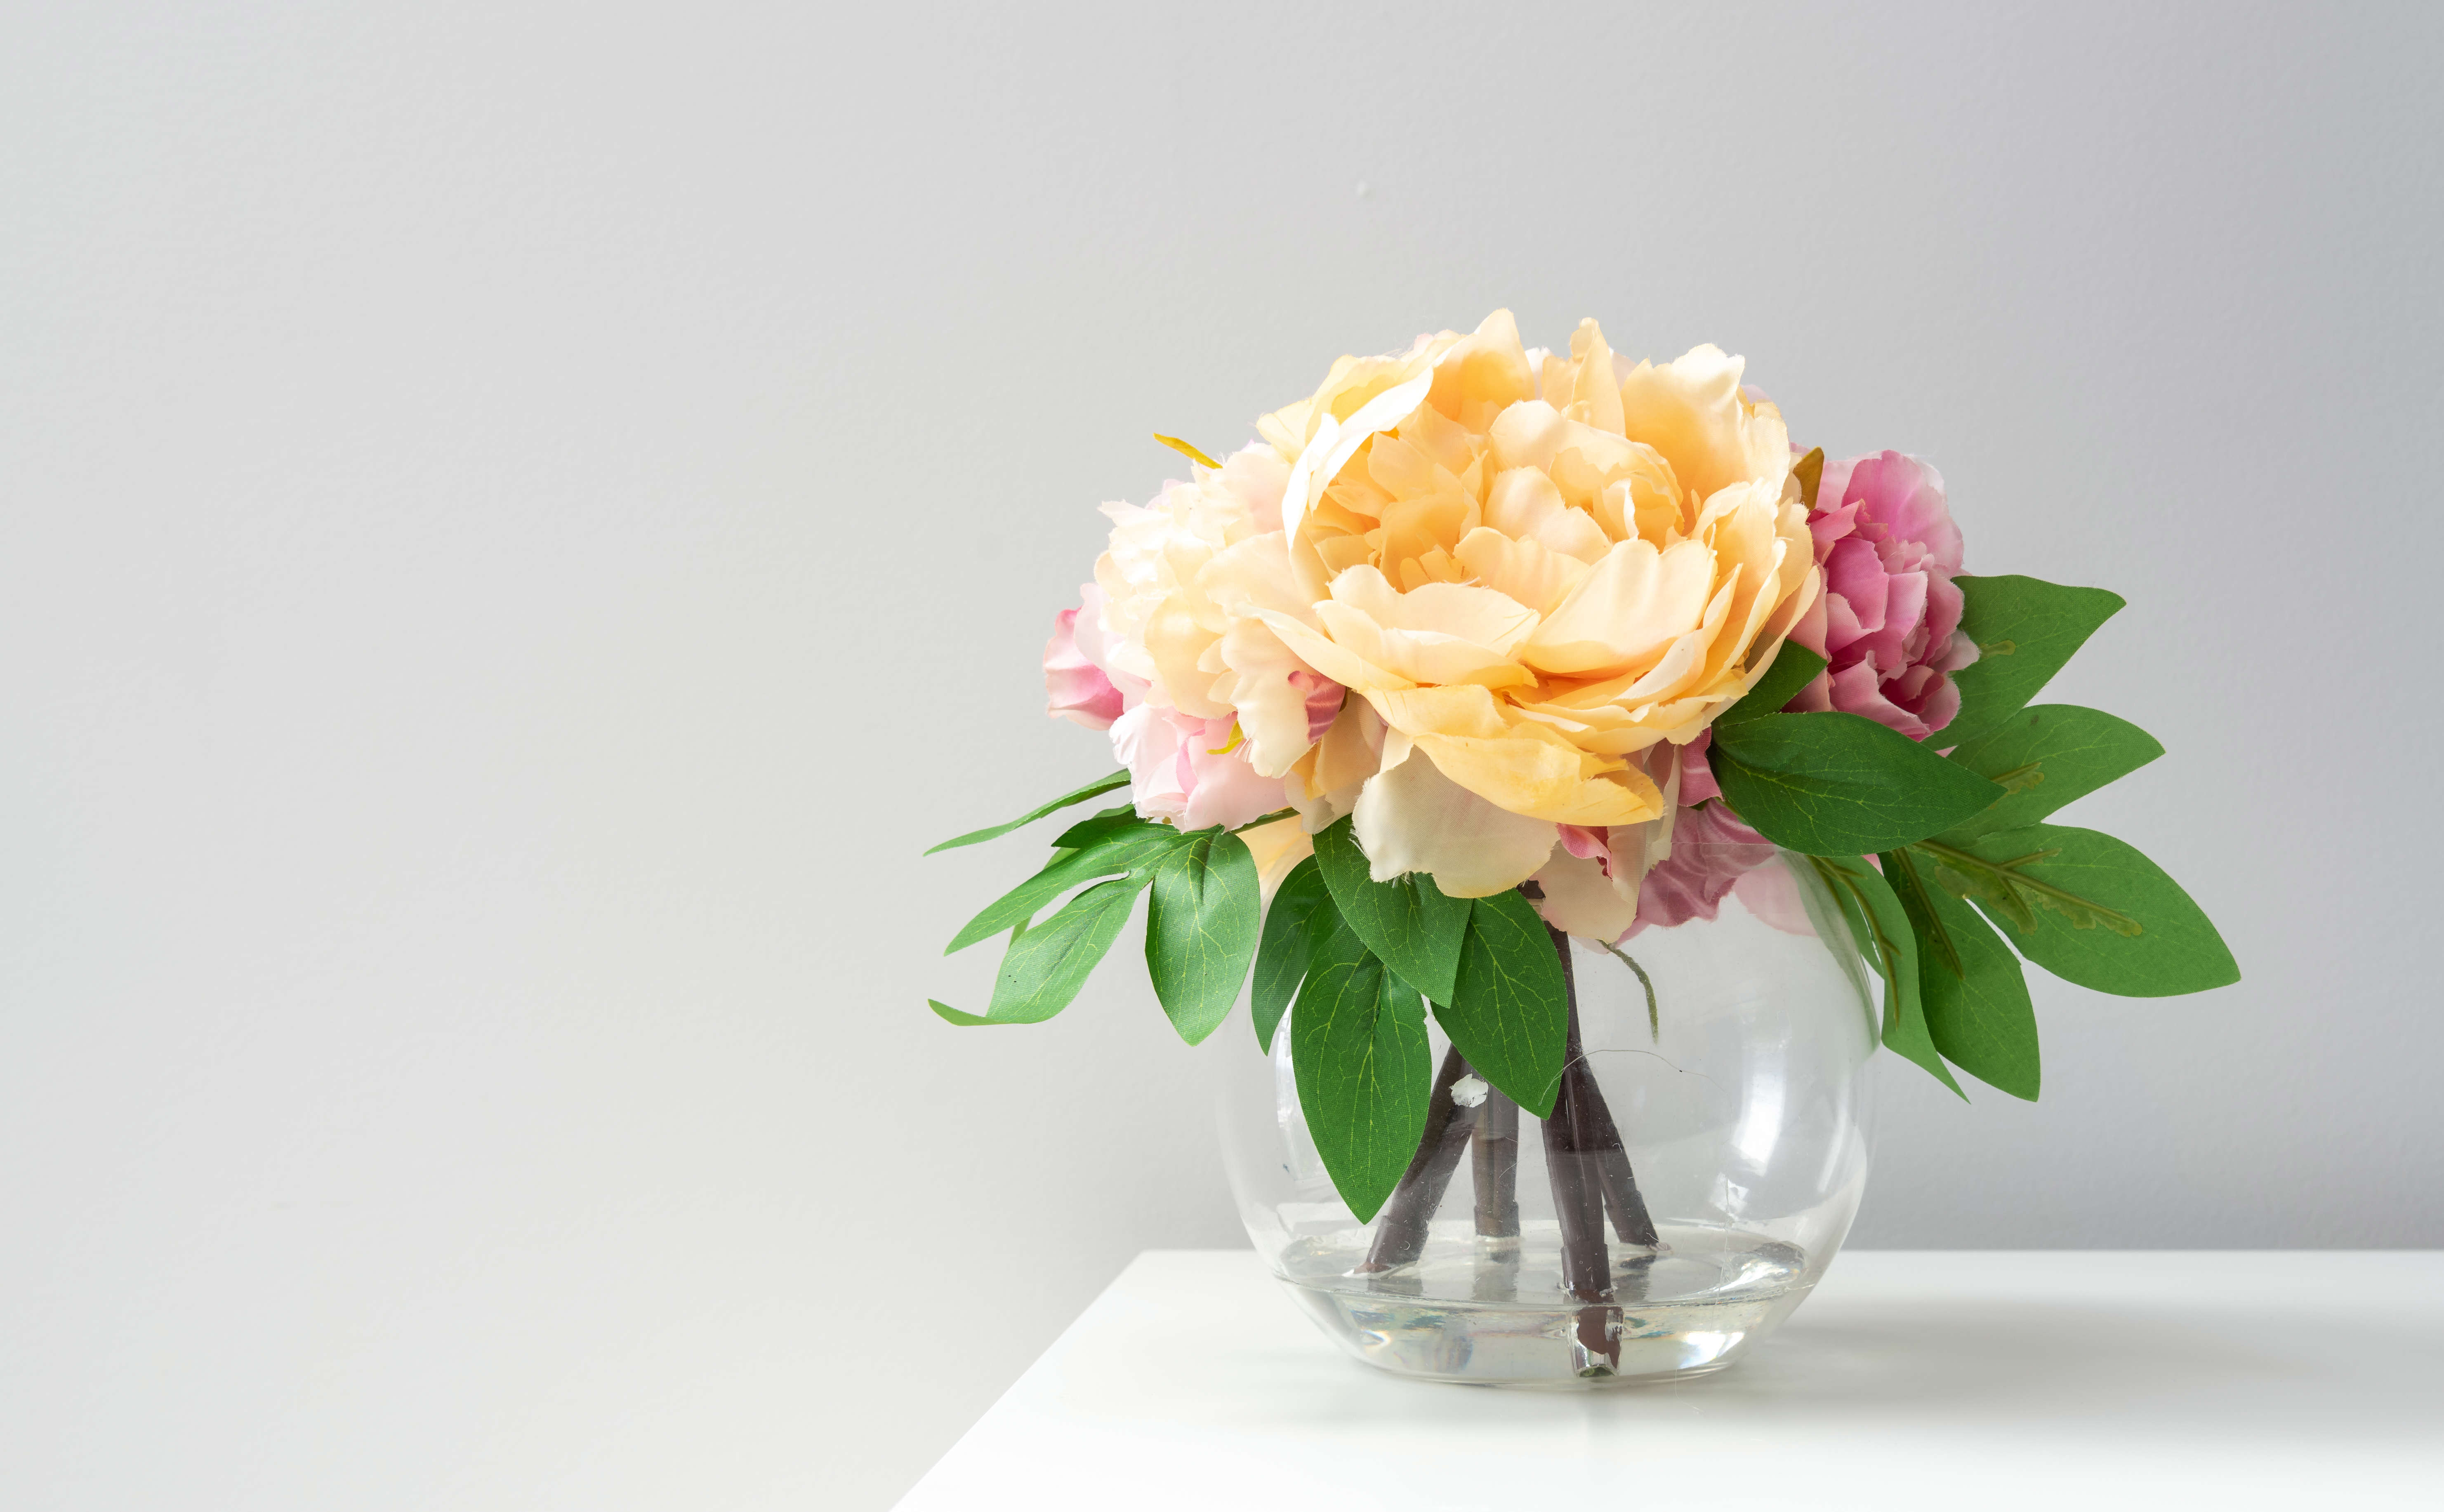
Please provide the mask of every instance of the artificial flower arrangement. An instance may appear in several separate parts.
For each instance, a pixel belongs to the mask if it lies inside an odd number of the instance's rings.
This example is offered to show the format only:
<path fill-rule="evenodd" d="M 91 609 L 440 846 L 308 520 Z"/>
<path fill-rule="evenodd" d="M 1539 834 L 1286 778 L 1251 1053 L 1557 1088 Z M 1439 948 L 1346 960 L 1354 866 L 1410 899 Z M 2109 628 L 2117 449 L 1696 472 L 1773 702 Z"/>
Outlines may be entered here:
<path fill-rule="evenodd" d="M 1416 1253 L 1398 1191 L 1449 1179 L 1445 1127 L 1491 1094 L 1544 1120 L 1565 1246 L 1605 1210 L 1624 1243 L 1660 1246 L 1628 1173 L 1620 1128 L 1581 1067 L 1568 939 L 1638 966 L 1634 936 L 1742 906 L 1776 928 L 1809 929 L 1796 876 L 1881 983 L 1879 1042 L 1959 1092 L 1953 1067 L 2025 1099 L 2039 1094 L 2039 1046 L 2022 960 L 2095 989 L 2136 997 L 2189 993 L 2238 980 L 2231 952 L 2184 890 L 2127 843 L 2048 816 L 2162 753 L 2149 735 L 2107 712 L 2029 701 L 2122 600 L 2105 590 L 1962 572 L 1963 547 L 1935 469 L 1894 451 L 1837 462 L 1792 447 L 1779 408 L 1742 383 L 1742 360 L 1704 345 L 1666 365 L 1627 362 L 1587 321 L 1564 353 L 1525 349 L 1507 311 L 1467 334 L 1441 332 L 1392 356 L 1340 360 L 1312 396 L 1261 418 L 1258 439 L 1221 461 L 1166 436 L 1194 465 L 1147 505 L 1105 505 L 1114 528 L 1079 605 L 1060 611 L 1043 663 L 1051 713 L 1107 734 L 1121 768 L 1012 821 L 936 846 L 967 846 L 1122 788 L 1127 799 L 1060 832 L 1047 863 L 961 929 L 950 949 L 1009 937 L 985 1012 L 932 1006 L 956 1025 L 1042 1022 L 1065 1008 L 1146 894 L 1145 961 L 1156 997 L 1185 1041 L 1205 1040 L 1247 992 L 1257 1040 L 1269 1050 L 1287 1012 L 1298 1105 L 1333 1187 L 1360 1224 L 1379 1216 L 1374 1269 Z M 1600 1261 L 1567 1277 L 1581 1299 L 1611 1296 Z M 1584 1190 L 1565 1190 L 1565 1155 L 1592 1151 Z M 1427 1015 L 1450 1043 L 1436 1075 Z"/>

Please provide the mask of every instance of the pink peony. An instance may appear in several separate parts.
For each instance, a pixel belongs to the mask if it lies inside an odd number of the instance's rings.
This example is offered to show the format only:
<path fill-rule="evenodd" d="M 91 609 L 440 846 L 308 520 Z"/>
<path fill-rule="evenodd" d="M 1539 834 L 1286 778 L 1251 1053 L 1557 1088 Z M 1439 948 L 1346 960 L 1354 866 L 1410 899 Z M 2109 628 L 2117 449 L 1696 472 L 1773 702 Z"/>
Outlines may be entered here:
<path fill-rule="evenodd" d="M 1056 616 L 1054 632 L 1044 653 L 1044 674 L 1048 698 L 1047 712 L 1093 729 L 1108 729 L 1124 710 L 1122 696 L 1101 667 L 1084 655 L 1077 645 L 1076 626 L 1081 610 L 1068 608 Z"/>
<path fill-rule="evenodd" d="M 1947 726 L 1957 711 L 1960 694 L 1948 674 L 1974 662 L 1977 648 L 1958 631 L 1964 598 L 1952 580 L 1962 564 L 1962 538 L 1948 511 L 1940 474 L 1915 457 L 1889 451 L 1825 465 L 1809 524 L 1825 591 L 1790 636 L 1828 658 L 1829 669 L 1787 706 L 1795 710 L 1835 710 L 1865 715 L 1919 741 Z"/>
<path fill-rule="evenodd" d="M 1096 584 L 1082 588 L 1082 607 L 1059 612 L 1044 660 L 1048 712 L 1092 728 L 1108 729 L 1117 756 L 1131 773 L 1131 799 L 1139 815 L 1169 820 L 1183 829 L 1241 825 L 1289 805 L 1283 779 L 1259 775 L 1251 762 L 1252 748 L 1232 714 L 1207 719 L 1146 701 L 1148 683 L 1113 664 L 1104 619 L 1104 596 Z M 1288 685 L 1303 697 L 1306 743 L 1320 740 L 1341 710 L 1343 687 L 1309 671 L 1287 673 Z"/>
<path fill-rule="evenodd" d="M 1115 750 L 1132 775 L 1131 798 L 1140 816 L 1170 820 L 1183 831 L 1220 825 L 1233 829 L 1288 805 L 1282 779 L 1261 777 L 1247 759 L 1245 742 L 1235 743 L 1234 718 L 1201 719 L 1154 705 L 1139 704 L 1122 714 L 1111 728 Z"/>
<path fill-rule="evenodd" d="M 1740 821 L 1719 802 L 1681 809 L 1676 817 L 1668 857 L 1649 871 L 1639 891 L 1636 921 L 1629 931 L 1630 937 L 1648 928 L 1671 928 L 1694 919 L 1715 919 L 1722 901 L 1744 877 L 1775 858 L 1775 847 L 1762 836 Z"/>

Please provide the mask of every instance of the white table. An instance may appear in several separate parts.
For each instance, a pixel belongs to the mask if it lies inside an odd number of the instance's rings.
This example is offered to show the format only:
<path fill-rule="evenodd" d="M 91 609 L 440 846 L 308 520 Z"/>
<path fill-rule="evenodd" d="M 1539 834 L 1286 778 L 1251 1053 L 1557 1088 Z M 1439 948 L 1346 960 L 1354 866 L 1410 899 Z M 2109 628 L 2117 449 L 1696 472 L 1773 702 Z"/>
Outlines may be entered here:
<path fill-rule="evenodd" d="M 1243 1250 L 1142 1253 L 900 1503 L 902 1512 L 997 1512 L 1003 1508 L 1173 1509 L 1468 1509 L 1849 1507 L 1980 1512 L 1998 1506 L 2092 1512 L 2099 1507 L 2444 1507 L 2444 1252 L 1852 1252 L 1841 1256 L 1817 1292 L 1781 1331 L 1729 1372 L 1682 1383 L 1576 1392 L 1490 1390 L 1402 1381 L 1344 1357 Z"/>

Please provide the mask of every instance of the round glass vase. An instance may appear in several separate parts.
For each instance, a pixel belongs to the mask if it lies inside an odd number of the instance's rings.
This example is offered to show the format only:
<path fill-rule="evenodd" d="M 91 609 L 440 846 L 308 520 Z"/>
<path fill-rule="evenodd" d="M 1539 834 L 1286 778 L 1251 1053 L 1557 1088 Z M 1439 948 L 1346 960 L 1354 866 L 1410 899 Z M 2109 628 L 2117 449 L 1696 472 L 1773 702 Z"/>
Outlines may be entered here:
<path fill-rule="evenodd" d="M 1361 1360 L 1402 1375 L 1461 1383 L 1571 1387 L 1673 1378 L 1723 1369 L 1790 1315 L 1826 1269 L 1853 1221 L 1868 1171 L 1863 1071 L 1877 1042 L 1867 979 L 1832 899 L 1805 859 L 1778 855 L 1722 900 L 1716 916 L 1638 932 L 1614 950 L 1578 940 L 1568 946 L 1577 1041 L 1550 1117 L 1542 1121 L 1481 1081 L 1429 1022 L 1435 1078 L 1424 1137 L 1399 1186 L 1371 1222 L 1361 1222 L 1336 1192 L 1300 1110 L 1286 1019 L 1268 1055 L 1226 1054 L 1219 1092 L 1223 1152 L 1244 1222 L 1259 1254 L 1324 1332 Z"/>

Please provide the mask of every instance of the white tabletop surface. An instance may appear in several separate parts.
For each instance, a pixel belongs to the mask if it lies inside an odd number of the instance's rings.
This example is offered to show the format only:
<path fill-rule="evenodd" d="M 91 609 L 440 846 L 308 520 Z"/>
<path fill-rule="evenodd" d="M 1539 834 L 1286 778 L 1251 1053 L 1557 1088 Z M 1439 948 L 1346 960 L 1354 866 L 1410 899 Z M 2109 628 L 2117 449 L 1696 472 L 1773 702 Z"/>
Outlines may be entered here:
<path fill-rule="evenodd" d="M 2129 1506 L 2444 1507 L 2444 1252 L 1846 1252 L 1793 1319 L 1729 1372 L 1679 1383 L 1565 1393 L 1406 1382 L 1346 1358 L 1300 1314 L 1250 1251 L 1151 1251 L 1140 1255 L 900 1503 L 903 1512 L 1025 1508 L 1401 1509 L 1662 1507 L 2084 1508 Z"/>

